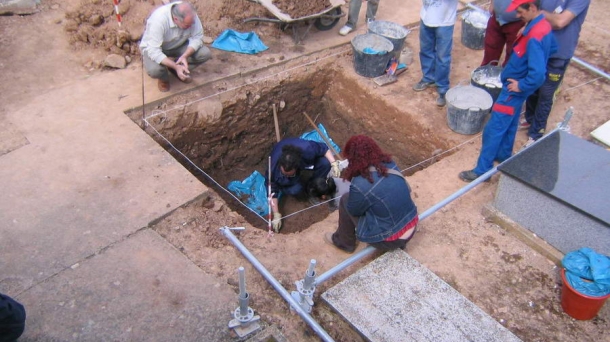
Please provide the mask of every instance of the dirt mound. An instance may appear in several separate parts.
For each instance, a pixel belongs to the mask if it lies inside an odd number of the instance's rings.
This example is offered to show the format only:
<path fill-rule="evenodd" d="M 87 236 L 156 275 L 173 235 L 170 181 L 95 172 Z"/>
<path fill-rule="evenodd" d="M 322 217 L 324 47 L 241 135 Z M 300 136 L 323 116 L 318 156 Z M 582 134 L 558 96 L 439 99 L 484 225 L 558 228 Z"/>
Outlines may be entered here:
<path fill-rule="evenodd" d="M 70 44 L 77 49 L 99 49 L 124 56 L 135 56 L 140 54 L 138 46 L 145 27 L 146 19 L 155 9 L 164 3 L 160 0 L 120 0 L 119 11 L 122 18 L 120 27 L 112 2 L 97 0 L 82 0 L 79 5 L 66 11 L 64 25 L 64 29 L 68 36 Z M 214 38 L 226 29 L 231 28 L 240 31 L 254 31 L 261 37 L 278 35 L 279 31 L 276 25 L 265 23 L 243 23 L 244 19 L 255 17 L 272 17 L 264 7 L 246 0 L 191 0 L 203 24 L 205 36 Z"/>
<path fill-rule="evenodd" d="M 284 13 L 288 14 L 292 18 L 299 18 L 304 17 L 310 15 L 319 13 L 326 9 L 330 8 L 331 4 L 329 0 L 315 0 L 305 1 L 283 0 L 276 0 L 272 3 Z"/>

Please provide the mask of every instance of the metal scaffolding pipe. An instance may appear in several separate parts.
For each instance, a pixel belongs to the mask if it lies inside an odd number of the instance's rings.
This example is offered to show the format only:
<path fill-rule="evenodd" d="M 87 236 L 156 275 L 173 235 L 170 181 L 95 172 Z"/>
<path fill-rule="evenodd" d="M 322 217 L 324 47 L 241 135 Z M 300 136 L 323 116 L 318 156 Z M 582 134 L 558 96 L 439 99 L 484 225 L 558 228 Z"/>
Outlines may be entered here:
<path fill-rule="evenodd" d="M 601 70 L 594 66 L 576 57 L 572 57 L 571 60 L 583 67 L 609 80 L 610 80 L 610 75 L 602 70 Z"/>
<path fill-rule="evenodd" d="M 316 333 L 320 337 L 325 341 L 330 342 L 334 342 L 331 336 L 306 312 L 302 309 L 298 302 L 295 301 L 288 292 L 253 255 L 230 230 L 227 226 L 219 229 L 235 246 L 258 271 L 290 305 L 301 317 Z"/>

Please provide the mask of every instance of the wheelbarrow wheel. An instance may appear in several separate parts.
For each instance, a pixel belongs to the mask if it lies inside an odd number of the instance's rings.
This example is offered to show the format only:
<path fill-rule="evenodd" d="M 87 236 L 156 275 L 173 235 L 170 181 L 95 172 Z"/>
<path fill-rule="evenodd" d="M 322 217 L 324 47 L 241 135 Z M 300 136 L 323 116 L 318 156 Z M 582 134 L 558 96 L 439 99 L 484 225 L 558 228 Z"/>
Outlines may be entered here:
<path fill-rule="evenodd" d="M 314 25 L 319 31 L 326 31 L 331 29 L 339 22 L 340 18 L 339 18 L 320 17 L 315 20 Z M 330 11 L 326 14 L 340 16 L 342 13 L 341 7 L 338 7 L 333 10 Z"/>

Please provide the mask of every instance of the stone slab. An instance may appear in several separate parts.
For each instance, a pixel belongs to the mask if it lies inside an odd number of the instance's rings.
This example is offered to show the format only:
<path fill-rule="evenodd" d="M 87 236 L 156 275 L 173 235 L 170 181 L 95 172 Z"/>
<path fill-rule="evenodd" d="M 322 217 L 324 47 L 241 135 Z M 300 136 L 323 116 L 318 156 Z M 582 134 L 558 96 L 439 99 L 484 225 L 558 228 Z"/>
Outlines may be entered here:
<path fill-rule="evenodd" d="M 501 177 L 493 204 L 494 207 L 520 225 L 526 228 L 565 254 L 583 247 L 589 247 L 602 254 L 610 255 L 610 228 L 606 224 L 587 215 L 575 208 L 514 178 L 503 174 Z"/>
<path fill-rule="evenodd" d="M 22 294 L 18 299 L 27 309 L 26 331 L 20 340 L 30 341 L 233 341 L 228 326 L 231 314 L 238 305 L 237 295 L 226 283 L 206 274 L 154 231 L 146 229 L 65 271 Z"/>
<path fill-rule="evenodd" d="M 599 146 L 560 130 L 547 135 L 530 148 L 523 151 L 497 168 L 506 174 L 583 212 L 605 223 L 610 227 L 610 210 L 608 210 L 607 201 L 610 190 L 610 183 L 607 178 L 610 173 L 610 153 Z"/>
<path fill-rule="evenodd" d="M 475 341 L 488 342 L 495 341 L 502 342 L 519 341 L 521 340 L 433 273 L 403 251 L 398 250 L 386 253 L 340 283 L 322 294 L 322 298 L 368 340 L 373 342 L 408 341 Z"/>

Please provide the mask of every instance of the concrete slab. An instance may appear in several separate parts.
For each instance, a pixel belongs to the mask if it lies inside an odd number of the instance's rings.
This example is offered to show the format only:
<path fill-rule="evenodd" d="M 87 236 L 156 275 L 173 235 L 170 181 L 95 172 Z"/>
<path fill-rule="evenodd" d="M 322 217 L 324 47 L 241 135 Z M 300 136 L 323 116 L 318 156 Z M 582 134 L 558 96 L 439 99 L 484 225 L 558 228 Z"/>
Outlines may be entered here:
<path fill-rule="evenodd" d="M 0 235 L 3 260 L 10 261 L 0 263 L 0 282 L 3 292 L 15 295 L 146 226 L 152 221 L 206 192 L 207 188 L 125 115 L 121 110 L 125 103 L 117 100 L 119 93 L 131 90 L 120 86 L 125 73 L 108 73 L 89 79 L 87 83 L 76 82 L 50 91 L 31 100 L 27 106 L 9 114 L 9 119 L 31 143 L 0 157 Z M 101 106 L 100 100 L 108 100 Z M 137 82 L 131 82 L 136 89 Z"/>
<path fill-rule="evenodd" d="M 488 342 L 493 341 L 504 342 L 521 340 L 446 283 L 402 250 L 386 253 L 321 295 L 323 299 L 369 341 L 475 341 Z"/>
<path fill-rule="evenodd" d="M 233 341 L 227 325 L 233 311 L 238 305 L 237 296 L 231 288 L 205 273 L 156 233 L 147 228 L 126 240 L 82 262 L 76 267 L 64 271 L 20 296 L 19 300 L 26 306 L 28 317 L 26 330 L 21 339 L 34 341 Z"/>

